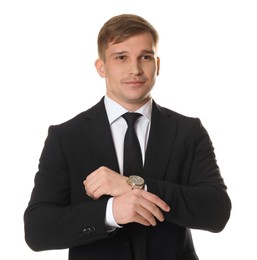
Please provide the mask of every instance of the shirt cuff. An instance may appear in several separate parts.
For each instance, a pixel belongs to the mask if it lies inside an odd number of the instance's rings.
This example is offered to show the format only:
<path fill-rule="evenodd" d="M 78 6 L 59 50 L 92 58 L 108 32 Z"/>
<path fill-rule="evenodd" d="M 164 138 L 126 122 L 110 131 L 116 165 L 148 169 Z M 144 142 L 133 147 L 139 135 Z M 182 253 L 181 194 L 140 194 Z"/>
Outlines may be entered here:
<path fill-rule="evenodd" d="M 105 224 L 108 232 L 115 230 L 117 228 L 122 228 L 122 226 L 118 225 L 115 220 L 113 214 L 112 208 L 113 202 L 113 197 L 112 197 L 108 200 L 106 210 Z"/>

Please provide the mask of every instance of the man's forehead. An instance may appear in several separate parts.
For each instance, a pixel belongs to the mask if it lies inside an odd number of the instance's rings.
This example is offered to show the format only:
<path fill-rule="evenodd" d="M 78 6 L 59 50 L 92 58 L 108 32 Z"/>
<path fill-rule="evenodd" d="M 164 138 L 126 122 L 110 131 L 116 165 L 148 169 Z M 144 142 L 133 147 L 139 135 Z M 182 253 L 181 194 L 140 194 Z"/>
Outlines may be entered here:
<path fill-rule="evenodd" d="M 108 49 L 111 50 L 115 50 L 118 52 L 123 52 L 127 51 L 136 50 L 139 52 L 150 52 L 154 53 L 157 47 L 155 46 L 153 41 L 151 38 L 147 39 L 131 37 L 121 42 L 117 42 L 113 41 L 109 43 L 106 50 Z"/>

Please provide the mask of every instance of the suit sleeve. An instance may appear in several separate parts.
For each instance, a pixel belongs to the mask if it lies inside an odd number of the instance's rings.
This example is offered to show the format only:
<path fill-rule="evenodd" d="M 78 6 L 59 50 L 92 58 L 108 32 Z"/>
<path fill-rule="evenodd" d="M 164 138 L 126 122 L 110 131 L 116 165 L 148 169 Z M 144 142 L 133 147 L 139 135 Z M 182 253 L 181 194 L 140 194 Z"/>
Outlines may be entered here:
<path fill-rule="evenodd" d="M 202 125 L 199 119 L 194 119 L 193 134 L 191 138 L 190 152 L 184 153 L 184 163 L 175 166 L 178 170 L 179 182 L 165 180 L 146 179 L 146 183 L 149 191 L 157 195 L 167 202 L 171 207 L 171 211 L 165 215 L 166 220 L 178 225 L 190 228 L 206 230 L 213 232 L 220 232 L 225 226 L 230 216 L 231 206 L 231 202 L 227 192 L 227 188 L 221 176 L 219 168 L 216 163 L 213 145 L 206 130 Z M 176 154 L 176 144 L 173 152 Z M 177 162 L 171 162 L 171 169 L 173 164 Z"/>
<path fill-rule="evenodd" d="M 35 183 L 29 204 L 24 214 L 25 238 L 28 245 L 35 251 L 54 249 L 68 248 L 88 243 L 100 239 L 106 238 L 111 235 L 106 233 L 104 222 L 106 206 L 108 198 L 104 197 L 96 201 L 91 199 L 85 195 L 85 200 L 75 205 L 71 205 L 69 166 L 65 157 L 60 140 L 57 127 L 53 126 L 49 128 L 49 133 L 40 159 L 39 170 L 35 177 Z"/>

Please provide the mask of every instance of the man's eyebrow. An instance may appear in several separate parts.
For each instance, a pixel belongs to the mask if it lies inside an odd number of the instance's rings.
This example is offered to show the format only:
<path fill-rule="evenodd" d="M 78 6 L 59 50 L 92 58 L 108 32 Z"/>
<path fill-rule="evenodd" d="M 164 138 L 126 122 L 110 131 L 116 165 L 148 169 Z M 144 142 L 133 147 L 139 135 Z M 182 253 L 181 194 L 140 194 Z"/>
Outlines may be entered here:
<path fill-rule="evenodd" d="M 144 53 L 149 54 L 155 55 L 154 54 L 156 53 L 152 50 L 143 50 L 142 53 L 146 54 Z"/>
<path fill-rule="evenodd" d="M 129 53 L 126 51 L 122 51 L 118 52 L 115 52 L 111 53 L 111 56 L 116 56 L 123 55 Z"/>
<path fill-rule="evenodd" d="M 126 51 L 121 51 L 119 52 L 114 52 L 110 55 L 113 56 L 117 56 L 122 55 L 130 53 Z M 152 50 L 143 50 L 142 49 L 141 54 L 149 54 L 153 55 L 156 53 Z"/>

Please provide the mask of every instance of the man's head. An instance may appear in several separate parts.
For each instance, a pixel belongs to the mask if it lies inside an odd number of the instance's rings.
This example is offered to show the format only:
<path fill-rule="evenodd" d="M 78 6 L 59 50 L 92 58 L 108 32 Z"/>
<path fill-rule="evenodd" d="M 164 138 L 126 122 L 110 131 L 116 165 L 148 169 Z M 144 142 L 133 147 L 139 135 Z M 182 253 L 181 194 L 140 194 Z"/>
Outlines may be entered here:
<path fill-rule="evenodd" d="M 160 60 L 157 53 L 158 34 L 151 24 L 144 19 L 138 16 L 125 14 L 126 15 L 115 16 L 105 23 L 99 34 L 98 41 L 99 57 L 95 63 L 96 68 L 100 76 L 105 79 L 106 85 L 106 94 L 112 99 L 130 111 L 135 111 L 151 99 L 151 91 L 155 83 L 156 77 L 159 73 L 160 64 Z"/>
<path fill-rule="evenodd" d="M 110 43 L 120 43 L 124 41 L 133 36 L 147 32 L 151 34 L 153 41 L 154 45 L 157 46 L 159 38 L 158 33 L 152 25 L 148 21 L 141 17 L 137 15 L 131 14 L 123 14 L 121 15 L 115 16 L 108 20 L 103 26 L 100 31 L 98 35 L 98 52 L 99 58 L 105 61 L 105 51 L 108 47 Z"/>

